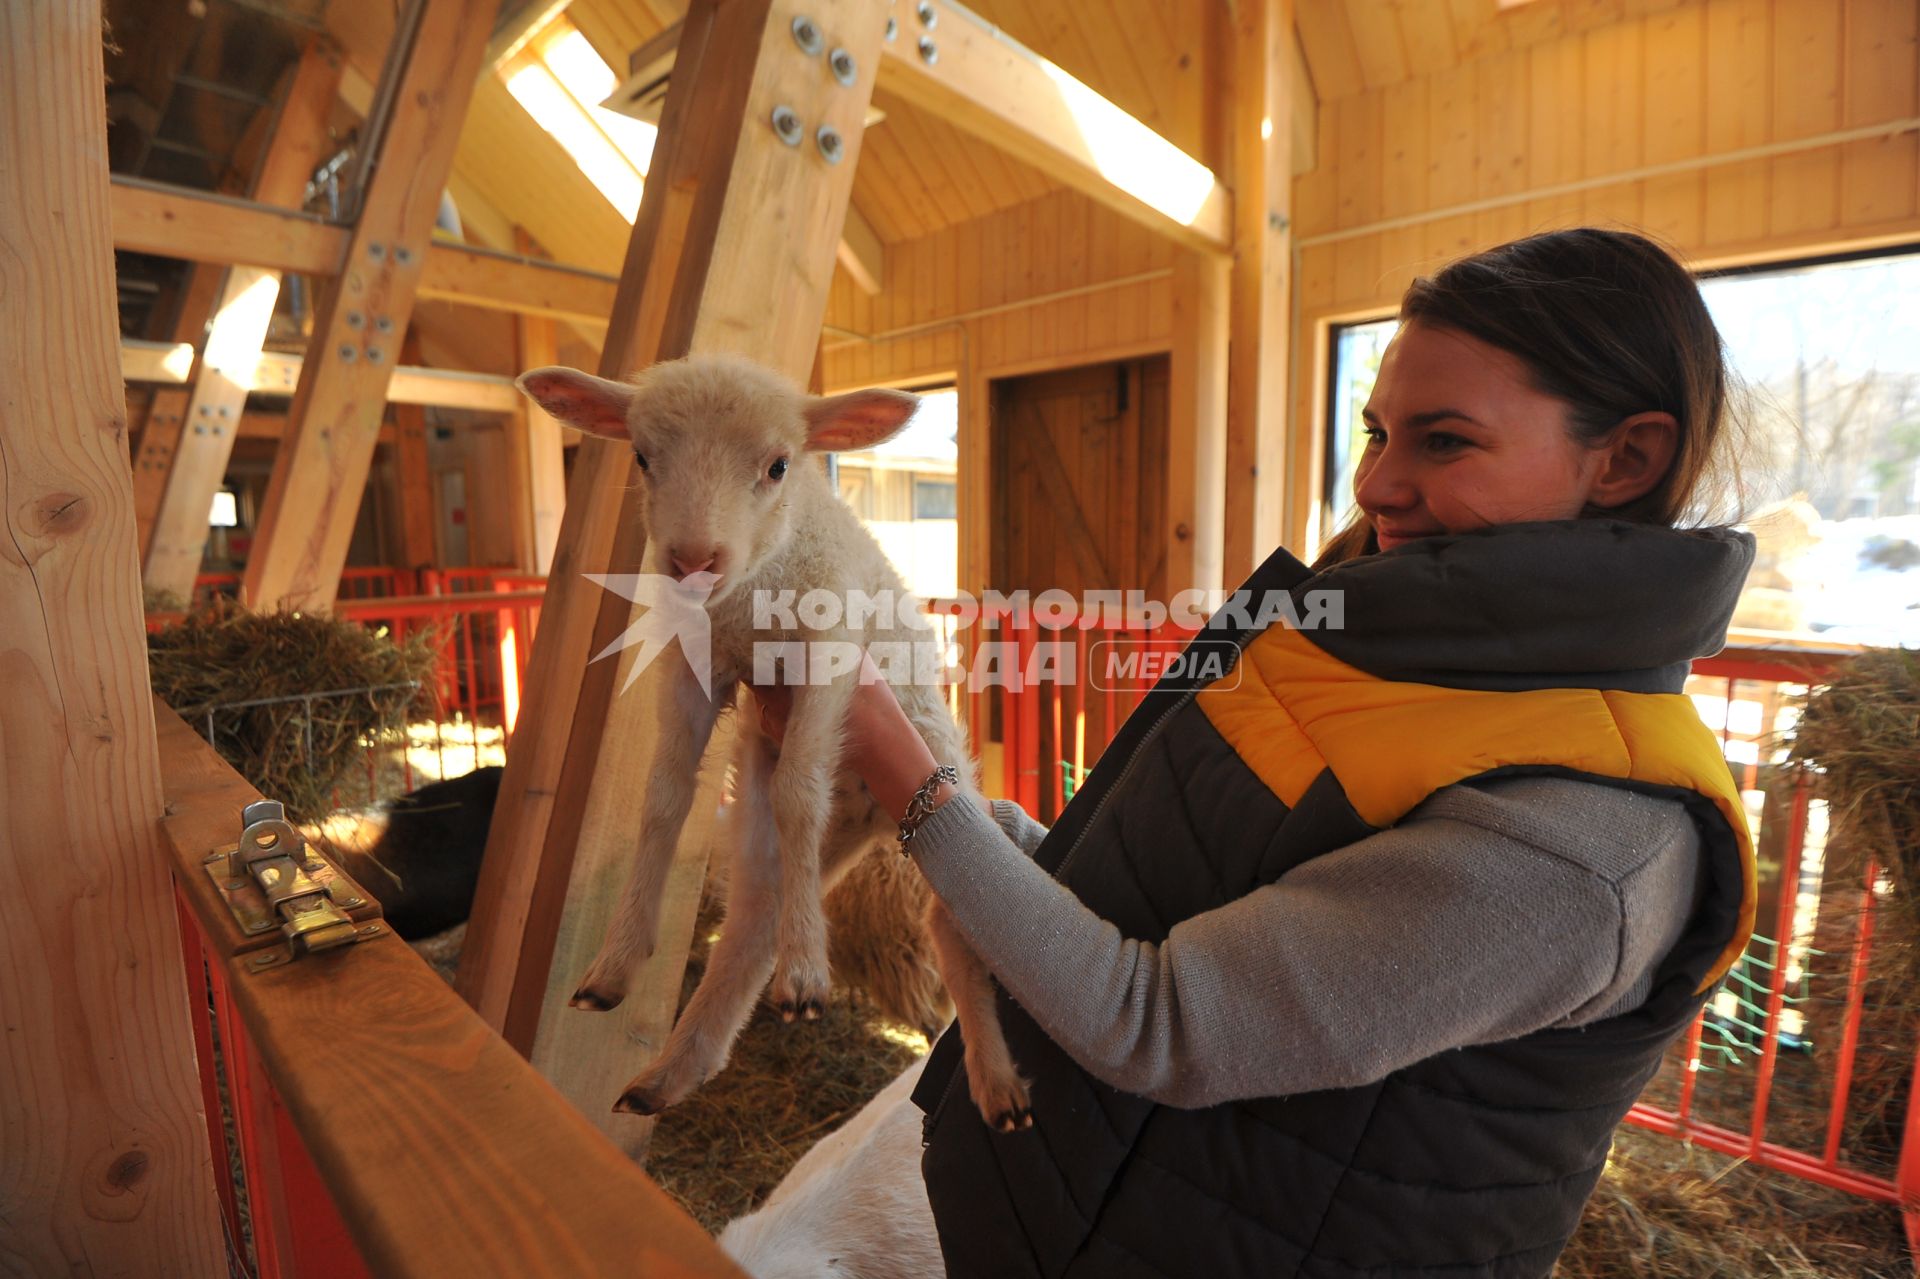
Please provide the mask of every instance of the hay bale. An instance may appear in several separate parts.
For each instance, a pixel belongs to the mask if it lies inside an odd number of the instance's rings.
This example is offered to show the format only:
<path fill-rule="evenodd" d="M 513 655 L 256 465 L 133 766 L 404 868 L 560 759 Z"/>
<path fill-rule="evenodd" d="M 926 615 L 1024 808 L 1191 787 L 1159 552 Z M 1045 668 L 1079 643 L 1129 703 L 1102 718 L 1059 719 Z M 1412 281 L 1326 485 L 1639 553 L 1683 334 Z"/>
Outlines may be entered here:
<path fill-rule="evenodd" d="M 1870 650 L 1848 661 L 1809 694 L 1791 746 L 1791 759 L 1817 768 L 1813 789 L 1830 806 L 1825 873 L 1826 889 L 1813 943 L 1818 952 L 1849 954 L 1864 893 L 1851 885 L 1863 885 L 1868 860 L 1880 866 L 1884 888 L 1873 896 L 1873 936 L 1861 1015 L 1859 1048 L 1842 1141 L 1855 1163 L 1864 1160 L 1890 1168 L 1898 1161 L 1908 1103 L 1916 1021 L 1920 1023 L 1920 654 L 1907 649 Z M 1839 1043 L 1844 1006 L 1844 971 L 1827 975 L 1821 997 L 1810 1004 L 1808 1030 L 1817 1043 Z"/>
<path fill-rule="evenodd" d="M 422 691 L 436 661 L 439 633 L 424 630 L 401 642 L 357 624 L 324 616 L 289 612 L 251 613 L 230 600 L 214 599 L 175 625 L 148 636 L 152 689 L 204 737 L 213 711 L 212 743 L 222 756 L 265 796 L 283 801 L 293 821 L 316 820 L 332 808 L 331 793 L 349 770 L 363 763 L 366 740 L 404 728 L 425 698 Z M 352 695 L 307 699 L 304 695 L 354 689 Z M 241 702 L 265 702 L 232 710 L 218 709 Z"/>

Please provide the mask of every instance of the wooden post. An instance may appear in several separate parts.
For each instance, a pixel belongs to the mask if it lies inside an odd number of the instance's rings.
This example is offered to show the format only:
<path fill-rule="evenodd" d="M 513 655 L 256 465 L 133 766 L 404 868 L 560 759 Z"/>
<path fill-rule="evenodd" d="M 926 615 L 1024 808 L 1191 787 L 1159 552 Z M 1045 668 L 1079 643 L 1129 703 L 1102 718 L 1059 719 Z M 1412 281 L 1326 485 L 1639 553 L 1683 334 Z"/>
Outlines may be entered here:
<path fill-rule="evenodd" d="M 179 931 L 157 829 L 164 808 L 142 626 L 111 251 L 100 3 L 0 0 L 0 246 L 0 488 L 6 492 L 0 562 L 0 1000 L 6 1026 L 0 1054 L 0 1253 L 15 1274 L 215 1274 L 226 1268 L 196 1070 Z"/>
<path fill-rule="evenodd" d="M 1230 588 L 1240 583 L 1281 540 L 1290 352 L 1289 334 L 1292 64 L 1293 0 L 1243 0 L 1235 6 L 1232 134 L 1234 193 L 1224 524 L 1224 584 Z"/>
<path fill-rule="evenodd" d="M 592 439 L 580 445 L 530 673 L 526 704 L 540 708 L 518 725 L 463 955 L 460 986 L 472 1004 L 617 1142 L 638 1154 L 652 1125 L 609 1110 L 621 1087 L 663 1041 L 674 1013 L 705 857 L 704 833 L 690 822 L 663 912 L 659 950 L 618 1012 L 588 1015 L 565 1007 L 631 865 L 652 715 L 642 698 L 614 696 L 624 669 L 586 659 L 632 623 L 631 605 L 580 578 L 583 571 L 634 571 L 644 550 L 628 449 Z M 615 306 L 600 372 L 610 376 L 690 352 L 730 350 L 749 354 L 803 382 L 814 356 L 887 16 L 884 0 L 696 0 L 687 16 L 653 163 Z M 822 62 L 798 50 L 790 25 L 803 12 L 855 59 L 855 85 L 840 87 Z M 769 124 L 775 105 L 787 105 L 805 125 L 803 145 L 786 146 Z M 845 145 L 839 164 L 826 163 L 812 139 L 821 125 L 836 127 Z M 711 776 L 694 812 L 712 814 Z"/>
<path fill-rule="evenodd" d="M 524 475 L 529 509 L 531 541 L 525 571 L 544 575 L 551 571 L 566 503 L 563 430 L 555 420 L 529 401 L 523 406 L 523 416 L 517 434 L 524 455 L 519 464 Z M 556 323 L 549 317 L 526 315 L 517 320 L 518 358 L 522 370 L 550 365 L 558 361 Z"/>
<path fill-rule="evenodd" d="M 243 586 L 243 598 L 253 607 L 326 608 L 333 601 L 368 473 L 391 378 L 416 296 L 440 199 L 499 0 L 425 0 L 415 25 L 401 24 L 388 65 L 396 107 L 381 140 L 338 282 L 323 297 L 289 417 L 288 435 L 278 452 Z"/>
<path fill-rule="evenodd" d="M 1169 599 L 1185 589 L 1214 590 L 1223 586 L 1226 441 L 1227 429 L 1229 263 L 1191 250 L 1177 249 L 1174 280 L 1167 478 L 1167 548 L 1162 586 Z"/>
<path fill-rule="evenodd" d="M 424 407 L 416 405 L 393 404 L 389 411 L 394 423 L 396 481 L 399 500 L 403 567 L 415 569 L 437 566 L 435 513 Z"/>
<path fill-rule="evenodd" d="M 157 389 L 148 410 L 132 457 L 134 505 L 140 555 L 144 562 L 186 415 L 189 393 L 186 387 L 167 386 Z M 178 314 L 171 329 L 173 342 L 199 345 L 224 281 L 225 270 L 205 264 L 195 264 L 187 269 Z"/>
<path fill-rule="evenodd" d="M 208 511 L 229 462 L 246 398 L 280 291 L 281 275 L 275 270 L 237 265 L 228 271 L 195 370 L 193 385 L 145 557 L 144 580 L 147 590 L 190 599 L 208 535 Z M 275 131 L 254 185 L 253 198 L 260 203 L 299 208 L 307 181 L 323 159 L 328 139 L 327 120 L 337 94 L 344 61 L 338 48 L 327 39 L 311 40 L 295 69 Z"/>

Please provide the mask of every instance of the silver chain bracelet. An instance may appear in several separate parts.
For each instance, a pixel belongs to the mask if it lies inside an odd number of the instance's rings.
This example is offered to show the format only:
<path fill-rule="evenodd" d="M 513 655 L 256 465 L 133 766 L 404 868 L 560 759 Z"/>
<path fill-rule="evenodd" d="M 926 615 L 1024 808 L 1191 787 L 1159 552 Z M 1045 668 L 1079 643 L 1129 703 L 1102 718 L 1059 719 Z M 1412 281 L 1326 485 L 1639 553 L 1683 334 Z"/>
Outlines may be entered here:
<path fill-rule="evenodd" d="M 957 768 L 951 765 L 940 765 L 913 795 L 900 822 L 898 837 L 903 856 L 907 854 L 907 846 L 920 825 L 936 811 L 932 799 L 942 782 L 958 787 L 959 776 Z"/>

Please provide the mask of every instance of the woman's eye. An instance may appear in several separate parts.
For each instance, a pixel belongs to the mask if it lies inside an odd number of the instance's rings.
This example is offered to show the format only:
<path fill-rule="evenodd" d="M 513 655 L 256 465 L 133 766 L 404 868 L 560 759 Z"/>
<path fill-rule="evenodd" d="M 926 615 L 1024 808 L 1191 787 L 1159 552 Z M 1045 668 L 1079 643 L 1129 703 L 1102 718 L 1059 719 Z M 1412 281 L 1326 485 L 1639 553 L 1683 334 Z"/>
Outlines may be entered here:
<path fill-rule="evenodd" d="M 789 459 L 783 457 L 776 460 L 769 467 L 767 473 L 770 479 L 777 481 L 781 480 L 787 472 L 789 467 Z"/>
<path fill-rule="evenodd" d="M 643 472 L 649 471 L 649 465 L 647 459 L 644 454 L 635 448 L 633 455 L 638 466 Z"/>
<path fill-rule="evenodd" d="M 1379 445 L 1385 445 L 1385 432 L 1379 427 L 1368 425 L 1361 428 L 1362 434 L 1365 438 L 1369 447 Z"/>
<path fill-rule="evenodd" d="M 1469 442 L 1463 437 L 1445 433 L 1429 433 L 1425 442 L 1429 451 L 1443 454 L 1456 452 L 1466 447 Z"/>

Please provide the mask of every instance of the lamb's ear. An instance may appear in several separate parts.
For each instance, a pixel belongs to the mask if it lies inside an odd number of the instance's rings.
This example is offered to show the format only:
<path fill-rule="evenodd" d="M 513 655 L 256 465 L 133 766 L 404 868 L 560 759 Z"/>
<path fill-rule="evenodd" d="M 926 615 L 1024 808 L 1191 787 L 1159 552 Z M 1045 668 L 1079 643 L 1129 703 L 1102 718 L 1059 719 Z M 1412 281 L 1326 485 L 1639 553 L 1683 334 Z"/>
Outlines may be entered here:
<path fill-rule="evenodd" d="M 637 388 L 630 384 L 603 379 L 572 368 L 554 366 L 540 368 L 523 373 L 515 382 L 519 389 L 562 424 L 584 433 L 620 441 L 629 441 L 627 414 Z"/>
<path fill-rule="evenodd" d="M 854 451 L 873 447 L 898 433 L 912 417 L 919 404 L 919 396 L 887 388 L 872 388 L 828 397 L 811 397 L 804 412 L 808 425 L 808 449 L 824 452 Z"/>

